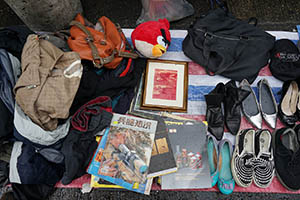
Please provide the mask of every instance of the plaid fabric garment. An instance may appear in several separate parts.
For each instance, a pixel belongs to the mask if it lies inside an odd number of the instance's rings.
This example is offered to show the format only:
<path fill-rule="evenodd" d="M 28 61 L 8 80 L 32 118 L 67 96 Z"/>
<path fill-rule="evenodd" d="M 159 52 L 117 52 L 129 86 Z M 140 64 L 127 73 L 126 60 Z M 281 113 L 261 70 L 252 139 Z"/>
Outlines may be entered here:
<path fill-rule="evenodd" d="M 79 55 L 74 52 L 63 52 L 48 41 L 41 39 L 36 35 L 33 34 L 28 36 L 27 40 L 24 46 L 22 54 L 22 73 L 14 89 L 16 96 L 16 101 L 22 109 L 31 119 L 34 122 L 43 128 L 43 129 L 52 131 L 57 128 L 58 119 L 66 119 L 69 115 L 69 110 L 79 86 L 82 73 L 82 67 Z"/>

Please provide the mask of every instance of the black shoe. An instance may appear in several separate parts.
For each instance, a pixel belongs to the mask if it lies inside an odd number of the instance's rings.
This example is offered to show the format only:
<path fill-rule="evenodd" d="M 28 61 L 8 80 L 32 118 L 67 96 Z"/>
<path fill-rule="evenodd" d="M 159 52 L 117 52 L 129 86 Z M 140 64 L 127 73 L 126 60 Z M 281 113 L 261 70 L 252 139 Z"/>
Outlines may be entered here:
<path fill-rule="evenodd" d="M 286 188 L 290 190 L 295 191 L 300 189 L 300 154 L 299 143 L 295 131 L 291 128 L 286 127 L 276 130 L 273 134 L 272 143 L 274 155 L 274 160 L 275 164 L 276 174 L 279 180 Z"/>
<path fill-rule="evenodd" d="M 264 188 L 268 187 L 271 183 L 273 179 L 275 170 L 274 165 L 273 152 L 271 146 L 272 146 L 271 142 L 272 138 L 271 133 L 266 129 L 262 130 L 258 130 L 255 135 L 255 151 L 254 172 L 254 183 L 259 187 Z"/>
<path fill-rule="evenodd" d="M 281 98 L 280 103 L 278 107 L 278 116 L 281 121 L 286 125 L 290 127 L 294 126 L 298 119 L 296 114 L 297 108 L 297 101 L 299 97 L 299 89 L 297 83 L 294 81 L 290 81 L 288 82 L 284 82 L 281 92 Z"/>
<path fill-rule="evenodd" d="M 299 92 L 298 91 L 298 96 L 296 108 L 296 116 L 298 121 L 300 121 L 300 79 L 299 77 L 296 81 L 298 86 Z"/>
<path fill-rule="evenodd" d="M 228 81 L 225 85 L 226 94 L 224 100 L 225 120 L 226 127 L 228 128 L 229 132 L 235 135 L 238 133 L 240 127 L 241 119 L 241 105 L 242 101 L 251 93 L 249 91 L 241 89 L 242 88 L 237 88 L 234 80 Z"/>
<path fill-rule="evenodd" d="M 224 118 L 222 110 L 222 103 L 224 98 L 225 92 L 225 87 L 223 83 L 219 83 L 209 94 L 205 95 L 206 105 L 207 103 L 206 114 L 206 120 L 208 124 L 208 130 L 211 134 L 215 136 L 217 140 L 221 140 L 223 136 L 224 130 Z"/>

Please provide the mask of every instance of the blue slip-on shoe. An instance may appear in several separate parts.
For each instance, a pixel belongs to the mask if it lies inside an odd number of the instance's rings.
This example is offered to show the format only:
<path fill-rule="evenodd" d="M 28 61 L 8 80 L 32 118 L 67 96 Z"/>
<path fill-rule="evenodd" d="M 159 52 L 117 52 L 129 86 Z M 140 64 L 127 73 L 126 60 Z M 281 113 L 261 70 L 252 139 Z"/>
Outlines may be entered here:
<path fill-rule="evenodd" d="M 231 142 L 229 140 L 225 139 L 226 140 L 222 140 L 219 145 L 219 170 L 218 187 L 221 193 L 226 194 L 231 194 L 233 191 L 235 186 L 235 182 L 232 175 L 231 170 L 231 157 L 233 149 Z"/>
<path fill-rule="evenodd" d="M 218 164 L 218 147 L 216 138 L 211 134 L 210 133 L 207 137 L 207 144 L 208 160 L 209 164 L 210 172 L 212 182 L 212 186 L 213 188 L 216 184 L 218 180 L 219 175 Z"/>

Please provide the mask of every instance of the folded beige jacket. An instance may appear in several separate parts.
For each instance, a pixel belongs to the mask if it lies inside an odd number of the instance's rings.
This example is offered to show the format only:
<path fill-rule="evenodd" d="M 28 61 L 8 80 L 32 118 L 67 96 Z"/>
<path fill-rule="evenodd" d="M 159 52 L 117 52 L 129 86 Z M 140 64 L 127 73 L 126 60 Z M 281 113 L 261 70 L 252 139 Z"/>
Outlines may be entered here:
<path fill-rule="evenodd" d="M 22 73 L 15 86 L 14 90 L 16 97 L 16 101 L 26 115 L 27 114 L 31 119 L 31 120 L 46 130 L 53 130 L 57 128 L 58 119 L 66 119 L 69 115 L 69 110 L 79 86 L 82 73 L 82 67 L 80 58 L 78 53 L 74 52 L 64 52 L 49 42 L 40 38 L 36 35 L 33 34 L 28 36 L 27 40 L 23 48 L 21 61 Z"/>

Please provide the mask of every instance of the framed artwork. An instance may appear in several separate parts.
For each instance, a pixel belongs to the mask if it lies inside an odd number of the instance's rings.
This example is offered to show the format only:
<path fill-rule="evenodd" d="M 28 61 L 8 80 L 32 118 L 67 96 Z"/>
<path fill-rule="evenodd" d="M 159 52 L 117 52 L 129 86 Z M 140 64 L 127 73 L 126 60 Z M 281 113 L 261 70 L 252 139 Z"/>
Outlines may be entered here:
<path fill-rule="evenodd" d="M 141 109 L 160 110 L 175 112 L 187 112 L 188 76 L 188 67 L 187 62 L 172 61 L 156 60 L 148 60 L 147 65 L 145 76 L 145 81 L 144 85 L 143 98 L 141 106 Z"/>

